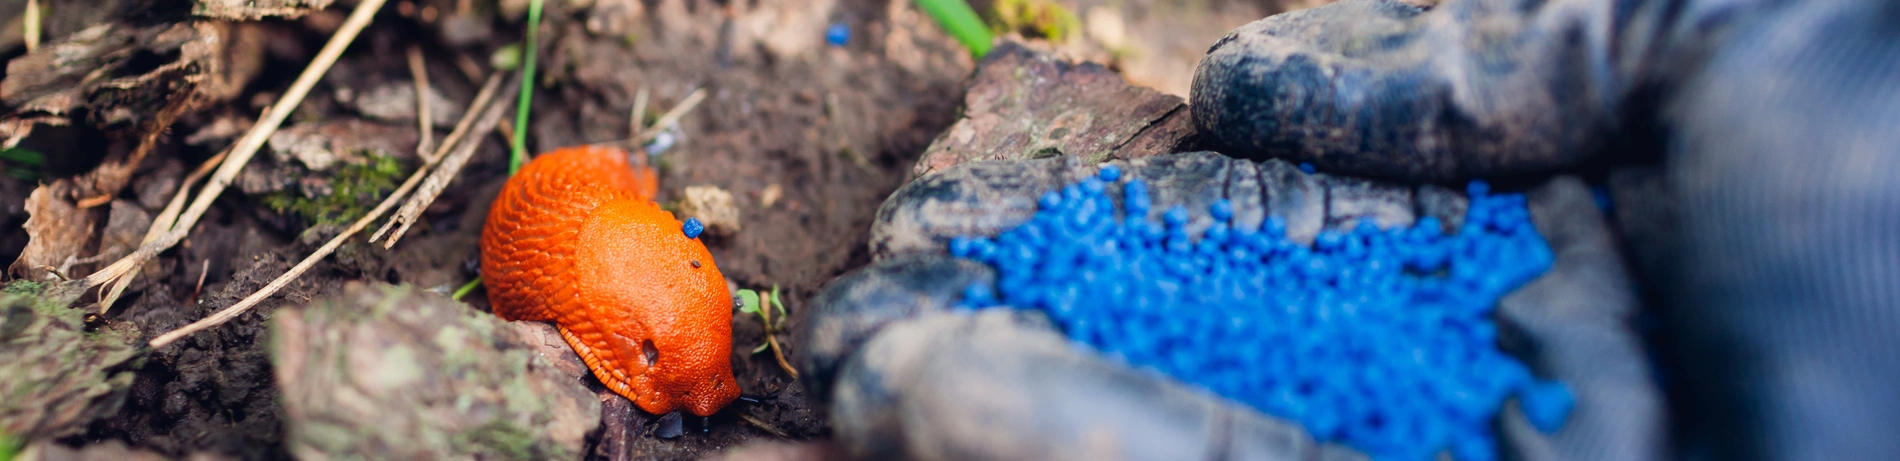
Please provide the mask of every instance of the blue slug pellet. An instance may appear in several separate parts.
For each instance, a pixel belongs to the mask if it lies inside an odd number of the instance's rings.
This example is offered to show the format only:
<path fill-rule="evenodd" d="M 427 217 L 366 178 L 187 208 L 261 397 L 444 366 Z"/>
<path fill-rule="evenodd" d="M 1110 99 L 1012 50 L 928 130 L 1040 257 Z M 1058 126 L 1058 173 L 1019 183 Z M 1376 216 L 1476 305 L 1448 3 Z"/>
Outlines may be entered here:
<path fill-rule="evenodd" d="M 1196 242 L 1188 236 L 1189 210 L 1176 206 L 1164 212 L 1160 223 L 1144 219 L 1153 205 L 1145 184 L 1110 165 L 1093 178 L 1039 197 L 1040 210 L 1027 222 L 992 238 L 958 237 L 948 244 L 952 255 L 979 261 L 997 269 L 996 285 L 976 284 L 965 289 L 965 308 L 1004 306 L 1042 310 L 1073 340 L 1133 366 L 1153 369 L 1268 413 L 1300 423 L 1320 441 L 1340 441 L 1382 460 L 1428 460 L 1444 451 L 1463 461 L 1496 459 L 1492 423 L 1504 400 L 1516 395 L 1533 425 L 1550 432 L 1560 426 L 1575 401 L 1563 384 L 1535 379 L 1524 364 L 1497 349 L 1493 309 L 1500 297 L 1548 270 L 1555 256 L 1533 227 L 1522 194 L 1491 194 L 1485 182 L 1471 182 L 1466 220 L 1458 233 L 1446 236 L 1437 218 L 1421 218 L 1413 227 L 1382 230 L 1363 219 L 1356 229 L 1322 231 L 1310 248 L 1287 239 L 1281 219 L 1269 218 L 1257 228 L 1232 226 L 1233 204 L 1221 199 L 1206 210 L 1216 223 Z M 1118 216 L 1107 184 L 1120 184 L 1126 216 Z"/>
<path fill-rule="evenodd" d="M 696 218 L 687 218 L 682 224 L 682 231 L 685 236 L 690 239 L 695 239 L 699 237 L 705 229 L 703 223 Z"/>

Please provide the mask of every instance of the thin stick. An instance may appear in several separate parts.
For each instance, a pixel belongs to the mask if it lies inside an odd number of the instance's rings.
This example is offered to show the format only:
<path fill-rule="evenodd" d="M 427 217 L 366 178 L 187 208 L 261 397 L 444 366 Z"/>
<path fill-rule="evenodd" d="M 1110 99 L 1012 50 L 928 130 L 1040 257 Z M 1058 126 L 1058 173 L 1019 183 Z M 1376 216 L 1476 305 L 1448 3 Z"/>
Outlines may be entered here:
<path fill-rule="evenodd" d="M 26 51 L 29 53 L 35 52 L 39 46 L 41 31 L 40 33 L 41 14 L 38 0 L 27 0 L 26 7 L 23 17 L 23 38 Z"/>
<path fill-rule="evenodd" d="M 768 343 L 773 350 L 777 362 L 782 369 L 794 380 L 799 379 L 800 375 L 798 371 L 788 362 L 783 353 L 781 347 L 774 334 L 768 332 L 767 337 Z"/>
<path fill-rule="evenodd" d="M 230 154 L 207 182 L 191 205 L 166 233 L 104 269 L 87 277 L 87 286 L 92 287 L 125 277 L 135 268 L 156 257 L 158 253 L 175 245 L 183 238 L 270 136 L 295 109 L 354 39 L 371 21 L 386 0 L 362 0 L 312 61 L 279 99 L 266 113 L 233 147 Z M 102 309 L 109 309 L 109 300 L 101 300 Z"/>
<path fill-rule="evenodd" d="M 761 297 L 761 306 L 760 311 L 769 345 L 779 365 L 794 380 L 799 379 L 799 372 L 788 363 L 776 338 L 777 327 L 772 319 L 773 304 L 776 298 L 777 288 L 775 285 L 772 297 Z"/>
<path fill-rule="evenodd" d="M 453 151 L 444 158 L 417 192 L 409 200 L 389 223 L 397 225 L 393 233 L 383 242 L 386 249 L 391 248 L 406 232 L 421 214 L 450 183 L 481 144 L 478 137 L 473 137 L 464 142 L 460 142 Z M 493 104 L 483 113 L 479 122 L 482 131 L 490 130 L 499 123 L 508 103 Z"/>
<path fill-rule="evenodd" d="M 416 147 L 418 156 L 429 162 L 433 162 L 434 140 L 433 121 L 429 97 L 431 93 L 426 67 L 419 45 L 412 44 L 407 50 L 408 66 L 413 78 L 418 107 L 419 141 Z"/>
<path fill-rule="evenodd" d="M 484 74 L 479 64 L 465 54 L 455 54 L 454 63 L 460 72 L 461 71 L 469 82 L 473 82 L 482 79 Z"/>
<path fill-rule="evenodd" d="M 632 140 L 634 146 L 640 146 L 651 140 L 672 124 L 676 123 L 699 104 L 706 96 L 706 91 L 702 88 L 697 89 L 684 100 L 659 118 L 656 122 L 638 137 Z"/>
<path fill-rule="evenodd" d="M 210 173 L 231 152 L 227 149 L 209 159 L 188 175 L 180 184 L 177 192 L 164 210 L 156 217 L 140 244 L 145 245 L 157 240 L 167 229 L 171 228 L 186 203 L 192 185 Z M 111 306 L 136 277 L 137 273 L 126 273 L 116 281 L 101 299 L 99 303 L 101 316 L 107 312 Z M 88 288 L 92 286 L 92 278 L 88 277 Z M 128 261 L 122 260 L 114 264 L 115 266 Z M 108 267 L 103 273 L 114 268 Z"/>
<path fill-rule="evenodd" d="M 490 75 L 457 125 L 432 156 L 426 159 L 426 165 L 433 166 L 445 156 L 449 150 L 459 143 L 478 116 L 478 108 L 487 107 L 499 88 L 502 81 L 502 74 L 498 72 Z M 403 213 L 398 213 L 397 217 L 386 223 L 370 238 L 369 242 L 375 242 L 381 240 L 398 220 L 402 219 Z"/>
<path fill-rule="evenodd" d="M 204 258 L 201 265 L 201 272 L 193 291 L 186 304 L 196 301 L 201 293 L 204 282 L 207 279 L 209 260 Z"/>
<path fill-rule="evenodd" d="M 92 208 L 110 203 L 114 198 L 112 194 L 103 194 L 79 200 L 76 205 L 80 209 Z"/>
<path fill-rule="evenodd" d="M 792 438 L 781 430 L 769 424 L 746 412 L 739 412 L 741 419 L 750 424 L 764 431 L 780 438 L 787 439 Z"/>
<path fill-rule="evenodd" d="M 163 347 L 191 334 L 219 325 L 236 317 L 273 295 L 330 254 L 343 243 L 379 218 L 420 184 L 428 168 L 419 168 L 401 186 L 382 201 L 378 206 L 285 273 L 273 280 L 264 287 L 235 304 L 211 316 L 155 338 L 148 343 L 154 349 Z M 504 112 L 507 104 L 495 104 L 484 112 L 477 129 L 481 131 L 492 129 Z M 448 162 L 456 162 L 458 157 L 465 157 L 459 148 L 456 153 L 448 157 Z M 479 145 L 478 137 L 472 137 L 466 145 Z"/>
<path fill-rule="evenodd" d="M 646 114 L 650 95 L 649 90 L 643 85 L 636 94 L 631 114 L 629 136 L 634 137 L 638 136 L 644 131 L 643 122 L 644 115 Z"/>

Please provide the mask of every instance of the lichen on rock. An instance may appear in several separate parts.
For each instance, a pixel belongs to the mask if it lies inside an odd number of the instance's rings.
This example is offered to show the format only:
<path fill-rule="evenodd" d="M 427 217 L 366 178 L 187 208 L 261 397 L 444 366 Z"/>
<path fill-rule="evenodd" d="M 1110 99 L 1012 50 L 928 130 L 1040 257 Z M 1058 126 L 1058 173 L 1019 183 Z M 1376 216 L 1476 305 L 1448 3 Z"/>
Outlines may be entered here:
<path fill-rule="evenodd" d="M 281 312 L 273 319 L 270 348 L 285 407 L 286 441 L 292 454 L 302 459 L 420 459 L 465 458 L 478 454 L 502 459 L 573 459 L 581 456 L 586 437 L 599 423 L 600 405 L 594 394 L 538 354 L 504 322 L 438 295 L 417 291 L 413 287 L 351 283 L 343 295 Z"/>
<path fill-rule="evenodd" d="M 0 424 L 0 432 L 29 442 L 79 433 L 90 421 L 117 413 L 142 358 L 135 329 L 125 323 L 111 323 L 89 330 L 85 320 L 88 310 L 67 307 L 81 292 L 77 285 L 84 282 L 44 283 L 17 281 L 0 290 L 0 377 Z"/>

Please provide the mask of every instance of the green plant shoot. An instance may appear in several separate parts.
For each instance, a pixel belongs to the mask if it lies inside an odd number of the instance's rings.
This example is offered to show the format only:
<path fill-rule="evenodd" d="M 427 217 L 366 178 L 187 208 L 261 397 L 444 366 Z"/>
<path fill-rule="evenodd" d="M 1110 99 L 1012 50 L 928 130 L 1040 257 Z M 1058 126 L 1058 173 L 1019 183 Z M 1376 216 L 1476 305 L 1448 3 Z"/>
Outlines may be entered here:
<path fill-rule="evenodd" d="M 763 297 L 757 291 L 749 289 L 742 289 L 737 292 L 740 299 L 740 312 L 759 315 L 762 322 L 765 326 L 768 334 L 775 333 L 783 329 L 787 313 L 779 297 L 779 287 L 776 284 L 767 296 Z M 755 354 L 765 351 L 771 344 L 767 342 L 759 345 L 751 352 Z M 768 310 L 776 310 L 778 318 L 773 320 Z M 772 306 L 766 306 L 764 302 L 769 302 Z"/>
<path fill-rule="evenodd" d="M 527 162 L 527 157 L 525 141 L 533 91 L 536 85 L 535 74 L 537 65 L 538 45 L 538 32 L 544 0 L 532 0 L 529 6 L 526 36 L 526 44 L 523 50 L 524 59 L 521 68 L 522 74 L 520 94 L 514 126 L 511 147 L 510 167 L 509 171 L 511 175 Z"/>
<path fill-rule="evenodd" d="M 992 37 L 988 27 L 972 8 L 963 0 L 916 0 L 917 4 L 951 35 L 971 51 L 972 57 L 981 58 L 991 49 Z"/>

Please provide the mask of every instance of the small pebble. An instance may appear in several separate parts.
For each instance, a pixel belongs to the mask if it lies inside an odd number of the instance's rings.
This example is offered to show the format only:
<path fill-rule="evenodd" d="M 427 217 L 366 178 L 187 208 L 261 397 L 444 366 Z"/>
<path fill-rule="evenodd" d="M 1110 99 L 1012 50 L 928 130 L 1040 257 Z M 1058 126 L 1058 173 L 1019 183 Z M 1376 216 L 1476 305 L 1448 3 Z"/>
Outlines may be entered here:
<path fill-rule="evenodd" d="M 671 439 L 680 437 L 684 432 L 683 416 L 679 412 L 675 411 L 662 416 L 657 422 L 657 426 L 654 430 L 654 435 L 662 439 Z"/>

